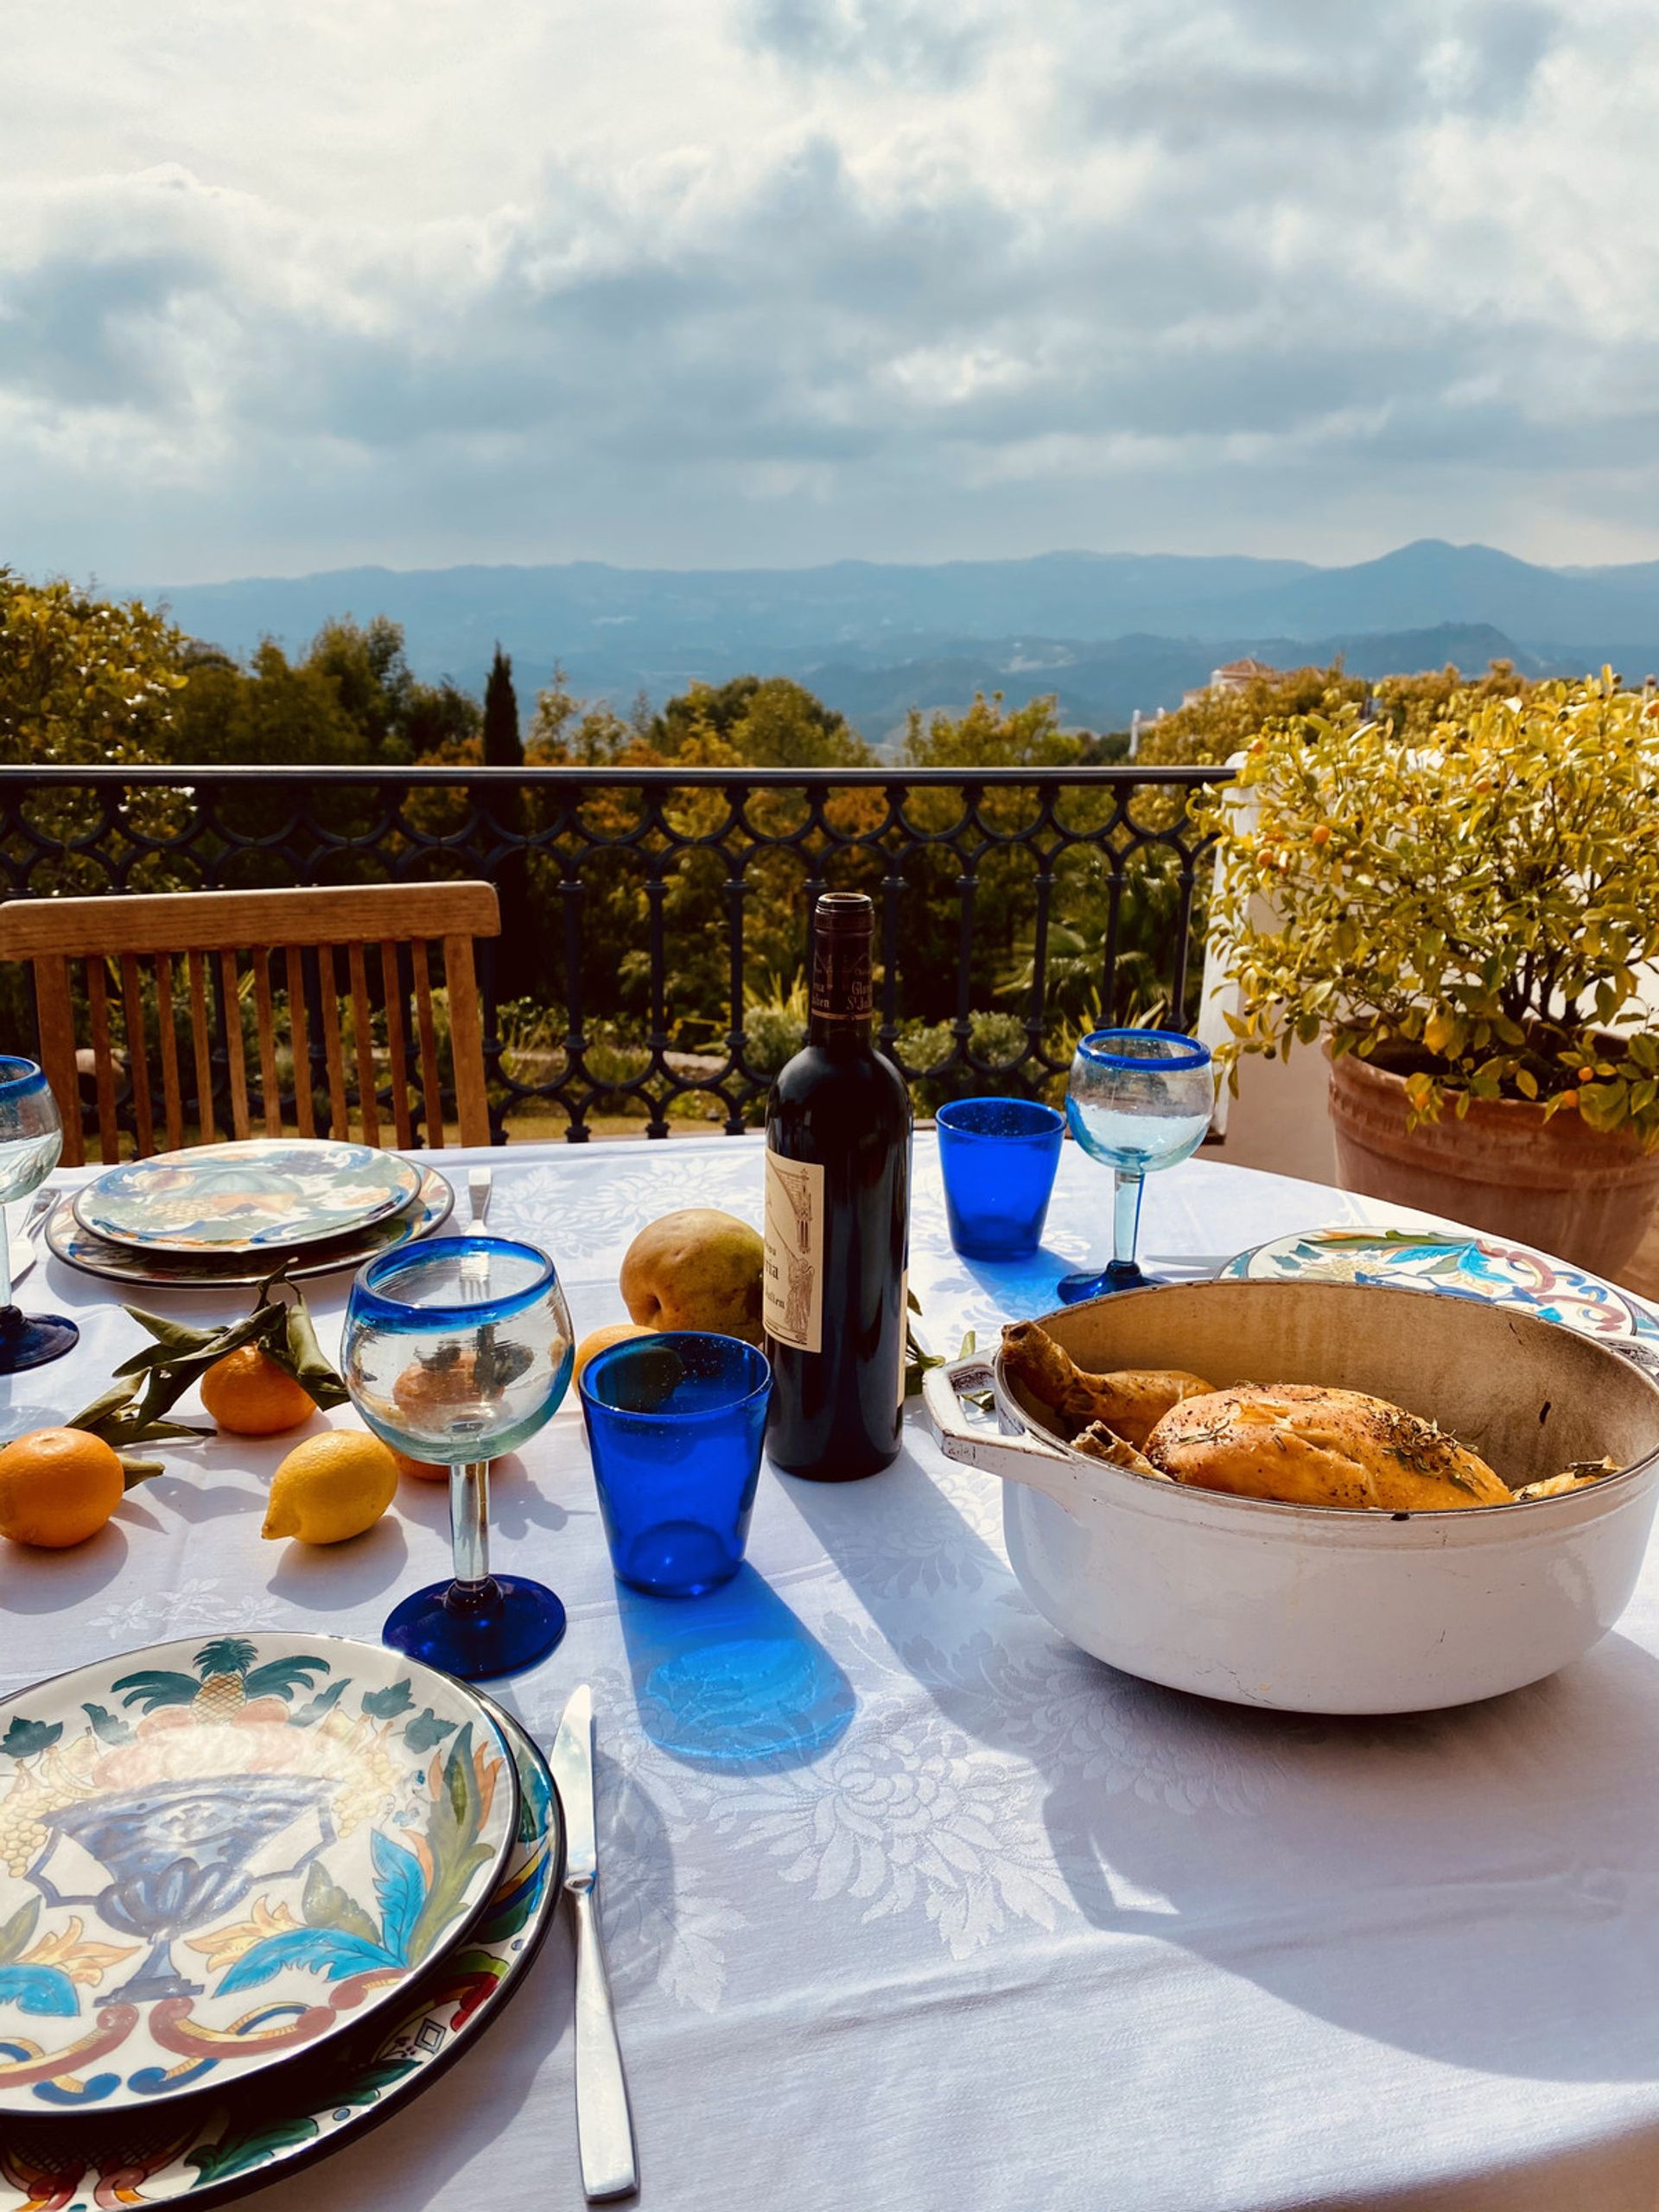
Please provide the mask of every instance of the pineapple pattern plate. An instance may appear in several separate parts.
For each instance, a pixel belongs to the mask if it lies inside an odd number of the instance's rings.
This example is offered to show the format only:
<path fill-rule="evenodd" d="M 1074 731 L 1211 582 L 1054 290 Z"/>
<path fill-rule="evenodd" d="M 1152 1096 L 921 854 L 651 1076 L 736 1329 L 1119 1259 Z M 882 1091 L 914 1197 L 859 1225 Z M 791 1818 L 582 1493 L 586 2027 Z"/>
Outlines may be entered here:
<path fill-rule="evenodd" d="M 506 1714 L 492 1707 L 516 1763 L 520 1795 L 517 1832 L 500 1879 L 467 1937 L 426 1967 L 387 2018 L 370 2020 L 342 2041 L 296 2058 L 279 2073 L 221 2094 L 208 2093 L 158 2110 L 87 2111 L 10 2121 L 0 2137 L 0 2212 L 40 2212 L 42 2206 L 175 2203 L 198 2212 L 337 2149 L 427 2087 L 498 2017 L 537 1955 L 558 1898 L 563 1843 L 556 1796 L 540 1751 Z"/>
<path fill-rule="evenodd" d="M 288 1632 L 247 1632 L 161 1645 L 77 1670 L 0 1703 L 0 2113 L 144 2105 L 237 2081 L 350 2030 L 391 2001 L 466 1929 L 498 1883 L 518 1819 L 516 1770 L 491 1711 L 465 1686 L 385 1648 Z"/>

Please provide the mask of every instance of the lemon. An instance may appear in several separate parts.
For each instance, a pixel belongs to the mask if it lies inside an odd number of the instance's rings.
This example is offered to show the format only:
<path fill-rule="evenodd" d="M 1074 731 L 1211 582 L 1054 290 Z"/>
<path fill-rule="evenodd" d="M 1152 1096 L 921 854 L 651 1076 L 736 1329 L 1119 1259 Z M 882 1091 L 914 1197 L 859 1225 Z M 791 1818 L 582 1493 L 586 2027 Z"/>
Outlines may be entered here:
<path fill-rule="evenodd" d="M 334 1429 L 302 1442 L 285 1455 L 272 1478 L 262 1535 L 268 1539 L 295 1538 L 311 1544 L 333 1544 L 362 1535 L 382 1517 L 393 1499 L 397 1485 L 397 1463 L 391 1448 L 375 1436 L 356 1430 Z"/>

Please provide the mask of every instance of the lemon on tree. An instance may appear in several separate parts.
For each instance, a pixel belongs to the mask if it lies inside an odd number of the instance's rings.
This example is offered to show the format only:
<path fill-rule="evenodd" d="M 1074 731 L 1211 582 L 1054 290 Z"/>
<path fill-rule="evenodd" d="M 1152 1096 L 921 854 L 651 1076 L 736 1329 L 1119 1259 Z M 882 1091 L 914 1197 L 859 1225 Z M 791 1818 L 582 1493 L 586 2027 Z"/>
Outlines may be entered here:
<path fill-rule="evenodd" d="M 365 1533 L 380 1519 L 394 1499 L 399 1468 L 391 1447 L 361 1429 L 334 1429 L 301 1442 L 286 1454 L 273 1475 L 261 1535 L 267 1539 L 295 1538 L 309 1544 L 329 1544 L 346 1541 Z"/>

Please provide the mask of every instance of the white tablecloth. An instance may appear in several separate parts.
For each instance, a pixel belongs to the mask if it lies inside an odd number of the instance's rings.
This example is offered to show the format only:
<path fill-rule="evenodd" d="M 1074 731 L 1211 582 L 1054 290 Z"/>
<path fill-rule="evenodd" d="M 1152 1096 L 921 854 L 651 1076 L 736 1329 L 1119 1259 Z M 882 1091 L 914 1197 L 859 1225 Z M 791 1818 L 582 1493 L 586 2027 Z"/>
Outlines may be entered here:
<path fill-rule="evenodd" d="M 1068 1645 L 1029 1607 L 1005 1562 L 997 1481 L 945 1463 L 913 1418 L 906 1452 L 886 1475 L 842 1489 L 763 1478 L 746 1577 L 728 1600 L 618 1603 L 575 1414 L 563 1412 L 496 1493 L 496 1560 L 554 1582 L 570 1609 L 563 1646 L 504 1698 L 546 1744 L 570 1688 L 591 1679 L 598 1706 L 604 1923 L 640 2143 L 643 2204 L 679 2211 L 1211 2212 L 1313 2205 L 1649 2212 L 1659 2193 L 1659 1575 L 1650 1571 L 1618 1633 L 1563 1676 L 1479 1708 L 1395 1722 L 1283 1719 L 1185 1699 L 1111 1672 Z M 372 1638 L 397 1595 L 447 1570 L 444 1491 L 410 1483 L 372 1535 L 337 1551 L 262 1543 L 263 1486 L 283 1440 L 190 1446 L 89 1546 L 55 1556 L 0 1547 L 3 1689 L 143 1643 L 246 1624 L 311 1624 Z M 514 2003 L 472 2054 L 384 2126 L 262 2198 L 270 2212 L 577 2205 L 568 1936 L 561 1923 Z M 758 1140 L 498 1150 L 491 1227 L 541 1240 L 560 1258 L 579 1330 L 621 1317 L 617 1264 L 638 1226 L 677 1205 L 709 1203 L 759 1220 Z M 811 1756 L 709 1767 L 660 1749 L 662 1712 L 638 1689 L 666 1661 L 694 1669 L 714 1637 L 783 1637 L 851 1714 L 842 1735 Z M 1051 1304 L 1053 1275 L 1101 1246 L 1108 1179 L 1067 1146 L 1044 1261 L 1006 1270 L 958 1261 L 945 1241 L 932 1139 L 918 1138 L 912 1274 L 935 1344 Z M 1217 1254 L 1321 1223 L 1402 1217 L 1324 1189 L 1194 1161 L 1148 1185 L 1142 1251 Z M 74 1357 L 0 1388 L 8 1432 L 25 1404 L 60 1419 L 141 1339 L 109 1287 L 49 1262 L 27 1278 L 24 1305 L 74 1313 L 85 1333 Z M 331 1349 L 345 1286 L 311 1289 Z M 213 1300 L 141 1293 L 142 1303 L 200 1315 Z"/>

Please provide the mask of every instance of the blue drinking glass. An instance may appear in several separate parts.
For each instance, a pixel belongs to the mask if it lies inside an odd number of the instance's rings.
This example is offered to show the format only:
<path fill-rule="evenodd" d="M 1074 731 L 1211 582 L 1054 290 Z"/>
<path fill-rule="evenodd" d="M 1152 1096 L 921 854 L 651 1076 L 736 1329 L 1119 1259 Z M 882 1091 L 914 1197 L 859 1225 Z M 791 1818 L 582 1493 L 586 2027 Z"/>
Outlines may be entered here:
<path fill-rule="evenodd" d="M 1175 1166 L 1196 1151 L 1209 1128 L 1214 1102 L 1213 1064 L 1208 1048 L 1181 1033 L 1134 1028 L 1094 1032 L 1080 1040 L 1068 1078 L 1066 1115 L 1073 1135 L 1087 1154 L 1115 1170 L 1113 1258 L 1105 1270 L 1068 1274 L 1058 1285 L 1058 1296 L 1067 1303 L 1152 1282 L 1135 1258 L 1145 1174 Z"/>
<path fill-rule="evenodd" d="M 615 1573 L 626 1584 L 660 1597 L 698 1596 L 731 1580 L 742 1562 L 759 1475 L 772 1376 L 768 1361 L 756 1348 L 737 1338 L 696 1332 L 670 1332 L 613 1345 L 590 1360 L 580 1379 L 598 1497 Z"/>
<path fill-rule="evenodd" d="M 963 1256 L 988 1262 L 1027 1258 L 1038 1250 L 1064 1138 L 1065 1122 L 1058 1110 L 1039 1103 L 1011 1097 L 980 1097 L 952 1103 L 938 1109 L 936 1122 L 949 1233 L 954 1249 Z"/>
<path fill-rule="evenodd" d="M 61 1127 L 56 1103 L 41 1068 L 31 1059 L 0 1055 L 0 1374 L 10 1374 L 45 1364 L 67 1353 L 79 1339 L 77 1325 L 61 1316 L 27 1316 L 13 1303 L 9 1243 L 3 1207 L 37 1189 L 56 1166 L 61 1152 Z"/>
<path fill-rule="evenodd" d="M 550 1257 L 533 1245 L 485 1236 L 462 1236 L 413 1243 L 381 1254 L 359 1271 L 349 1296 L 342 1347 L 343 1379 L 367 1427 L 394 1448 L 422 1461 L 448 1465 L 454 1580 L 426 1586 L 402 1602 L 383 1624 L 386 1643 L 466 1681 L 513 1674 L 548 1656 L 565 1632 L 566 1611 L 557 1595 L 537 1581 L 490 1573 L 487 1525 L 490 1460 L 519 1448 L 544 1426 L 566 1393 L 574 1363 L 569 1313 Z"/>

